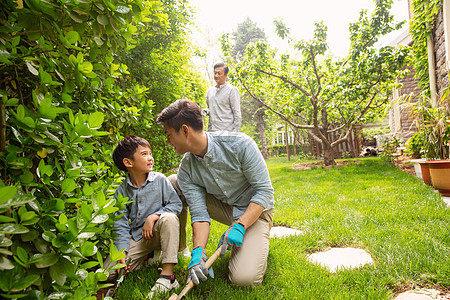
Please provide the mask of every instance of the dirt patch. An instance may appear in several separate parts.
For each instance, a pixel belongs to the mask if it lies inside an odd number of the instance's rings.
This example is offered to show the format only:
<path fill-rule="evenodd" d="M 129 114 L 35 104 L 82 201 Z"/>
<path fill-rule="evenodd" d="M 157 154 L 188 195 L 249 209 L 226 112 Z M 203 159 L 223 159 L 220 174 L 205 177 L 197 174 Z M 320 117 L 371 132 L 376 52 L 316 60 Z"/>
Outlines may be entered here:
<path fill-rule="evenodd" d="M 330 168 L 333 166 L 324 166 L 323 163 L 324 162 L 318 161 L 316 162 L 310 162 L 294 164 L 292 167 L 292 169 L 299 170 L 311 169 L 312 166 L 316 166 L 317 167 L 322 166 L 326 167 L 324 168 Z M 362 162 L 360 161 L 336 161 L 336 166 L 343 166 L 349 164 L 358 164 Z"/>
<path fill-rule="evenodd" d="M 411 158 L 407 156 L 398 156 L 394 161 L 394 165 L 401 170 L 411 175 L 415 175 L 414 165 L 410 162 Z M 300 170 L 307 170 L 314 166 L 317 167 L 323 166 L 323 162 L 321 161 L 318 161 L 314 162 L 310 162 L 294 164 L 291 169 Z M 343 166 L 349 164 L 358 164 L 362 162 L 360 161 L 355 161 L 351 160 L 353 161 L 336 161 L 336 166 Z M 333 166 L 326 166 L 326 168 L 330 168 Z"/>
<path fill-rule="evenodd" d="M 415 172 L 413 163 L 410 162 L 411 158 L 407 156 L 398 156 L 394 161 L 394 165 L 401 170 L 411 175 L 415 176 Z"/>

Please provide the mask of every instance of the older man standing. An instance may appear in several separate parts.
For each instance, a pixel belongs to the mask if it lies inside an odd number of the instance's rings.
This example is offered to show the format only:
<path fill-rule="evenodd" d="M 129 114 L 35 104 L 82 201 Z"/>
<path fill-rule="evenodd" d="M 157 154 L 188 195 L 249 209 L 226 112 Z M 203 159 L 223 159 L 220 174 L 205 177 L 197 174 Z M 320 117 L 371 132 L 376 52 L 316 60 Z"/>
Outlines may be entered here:
<path fill-rule="evenodd" d="M 229 67 L 224 63 L 218 63 L 214 65 L 214 80 L 216 81 L 216 85 L 210 87 L 207 92 L 206 101 L 208 106 L 209 118 L 208 131 L 212 132 L 215 131 L 225 131 L 240 132 L 241 120 L 240 97 L 239 90 L 234 86 L 227 82 Z"/>

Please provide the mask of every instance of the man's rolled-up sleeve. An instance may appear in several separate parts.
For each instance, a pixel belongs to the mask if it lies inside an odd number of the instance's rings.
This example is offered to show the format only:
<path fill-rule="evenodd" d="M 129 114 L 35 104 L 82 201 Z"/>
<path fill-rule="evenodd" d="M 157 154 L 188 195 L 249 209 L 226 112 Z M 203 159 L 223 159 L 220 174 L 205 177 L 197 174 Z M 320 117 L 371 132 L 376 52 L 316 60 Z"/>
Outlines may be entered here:
<path fill-rule="evenodd" d="M 183 194 L 189 207 L 189 211 L 191 216 L 191 224 L 198 222 L 206 222 L 211 223 L 209 215 L 207 211 L 206 200 L 206 189 L 203 187 L 193 182 L 191 174 L 192 170 L 182 163 L 180 166 L 178 173 L 178 183 Z"/>
<path fill-rule="evenodd" d="M 269 205 L 273 200 L 274 192 L 266 164 L 255 142 L 249 139 L 247 147 L 242 147 L 241 160 L 242 169 L 245 176 L 254 190 L 256 191 L 250 201 L 260 205 L 267 209 Z"/>

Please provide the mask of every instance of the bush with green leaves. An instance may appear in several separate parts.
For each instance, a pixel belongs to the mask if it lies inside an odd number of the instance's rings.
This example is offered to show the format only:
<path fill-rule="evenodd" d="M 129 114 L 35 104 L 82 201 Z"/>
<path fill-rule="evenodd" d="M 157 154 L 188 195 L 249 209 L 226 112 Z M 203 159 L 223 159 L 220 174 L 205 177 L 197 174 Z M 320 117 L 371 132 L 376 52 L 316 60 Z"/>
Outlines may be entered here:
<path fill-rule="evenodd" d="M 154 124 L 156 108 L 177 99 L 166 96 L 164 103 L 158 102 L 153 78 L 144 83 L 134 79 L 122 55 L 139 45 L 143 37 L 157 39 L 158 51 L 174 51 L 172 43 L 164 44 L 165 39 L 178 23 L 171 20 L 168 6 L 176 10 L 179 1 L 101 0 L 48 1 L 28 0 L 4 0 L 0 8 L 0 113 L 0 298 L 49 299 L 89 299 L 101 286 L 97 283 L 106 279 L 107 272 L 102 260 L 111 252 L 114 261 L 120 259 L 121 254 L 111 245 L 114 212 L 123 208 L 127 200 L 123 198 L 113 199 L 113 192 L 123 178 L 112 162 L 111 153 L 118 140 L 135 132 L 161 144 L 165 141 L 162 130 Z M 153 75 L 158 74 L 158 82 L 168 82 L 173 79 L 168 67 L 158 55 L 151 62 Z M 173 80 L 173 88 L 166 87 L 169 93 L 175 90 L 197 90 L 198 82 L 186 79 L 189 74 L 183 74 Z M 159 154 L 169 158 L 164 164 L 171 167 L 179 158 L 164 148 Z M 146 53 L 157 52 L 154 44 Z M 184 56 L 187 65 L 189 50 L 181 49 L 186 52 Z M 157 161 L 156 167 L 164 169 Z"/>
<path fill-rule="evenodd" d="M 424 138 L 424 133 L 422 132 L 416 132 L 406 143 L 406 154 L 410 156 L 415 159 L 416 159 L 421 157 L 423 152 Z"/>

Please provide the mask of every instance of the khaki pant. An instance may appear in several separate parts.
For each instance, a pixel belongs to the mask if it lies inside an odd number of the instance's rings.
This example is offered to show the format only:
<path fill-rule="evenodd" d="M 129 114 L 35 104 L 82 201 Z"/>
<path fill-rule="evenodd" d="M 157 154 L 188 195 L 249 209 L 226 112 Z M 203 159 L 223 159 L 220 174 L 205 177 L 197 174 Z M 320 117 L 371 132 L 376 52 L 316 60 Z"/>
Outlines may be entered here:
<path fill-rule="evenodd" d="M 168 263 L 178 263 L 179 228 L 179 221 L 177 216 L 172 213 L 163 213 L 156 222 L 153 231 L 153 237 L 150 241 L 143 238 L 136 242 L 131 236 L 130 240 L 130 244 L 127 256 L 131 258 L 132 260 L 130 267 L 130 271 L 139 270 L 142 266 L 150 253 L 155 250 L 161 250 L 161 260 L 163 264 Z M 116 279 L 117 275 L 117 270 L 110 270 L 108 281 L 112 281 Z M 106 267 L 110 261 L 110 257 L 105 261 L 104 266 Z M 112 262 L 112 265 L 116 264 L 118 262 Z"/>
<path fill-rule="evenodd" d="M 247 229 L 241 247 L 233 247 L 228 267 L 229 271 L 229 280 L 234 284 L 242 286 L 255 285 L 259 285 L 262 281 L 267 268 L 267 259 L 269 250 L 270 230 L 273 225 L 273 210 L 271 209 L 262 213 L 255 223 Z M 206 194 L 206 201 L 208 213 L 212 219 L 229 226 L 234 222 L 232 213 L 233 207 L 222 202 L 210 194 Z M 182 233 L 184 230 L 184 240 L 186 237 L 186 232 L 187 210 L 183 210 L 179 216 L 180 222 L 180 238 L 182 238 Z M 168 178 L 182 200 L 184 206 L 187 206 L 186 201 L 182 194 L 178 184 L 176 175 L 172 175 Z M 180 246 L 187 243 L 180 239 Z M 186 216 L 182 216 L 185 212 Z"/>

